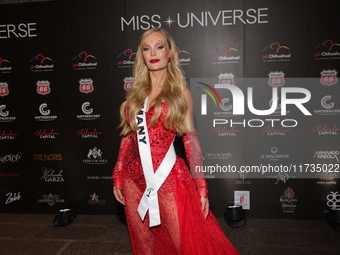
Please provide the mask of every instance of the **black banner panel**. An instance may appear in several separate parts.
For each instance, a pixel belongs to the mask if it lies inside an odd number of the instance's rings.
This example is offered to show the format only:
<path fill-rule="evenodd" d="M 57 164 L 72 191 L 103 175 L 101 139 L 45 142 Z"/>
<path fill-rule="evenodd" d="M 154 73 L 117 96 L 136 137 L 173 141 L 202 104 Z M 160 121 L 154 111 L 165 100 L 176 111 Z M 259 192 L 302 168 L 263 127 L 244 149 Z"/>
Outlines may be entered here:
<path fill-rule="evenodd" d="M 340 84 L 338 80 L 340 68 L 340 13 L 337 1 L 240 1 L 162 1 L 77 1 L 73 0 L 0 5 L 0 213 L 54 213 L 59 209 L 71 207 L 81 214 L 123 214 L 123 207 L 113 198 L 111 174 L 118 154 L 119 142 L 119 106 L 124 100 L 125 93 L 134 82 L 132 69 L 139 37 L 146 30 L 153 27 L 161 27 L 169 31 L 175 40 L 183 70 L 193 97 L 195 121 L 202 145 L 205 173 L 209 183 L 209 197 L 213 212 L 218 216 L 222 216 L 227 205 L 242 205 L 250 218 L 281 218 L 324 219 L 329 209 L 340 208 Z M 176 148 L 181 157 L 184 151 L 178 138 Z"/>

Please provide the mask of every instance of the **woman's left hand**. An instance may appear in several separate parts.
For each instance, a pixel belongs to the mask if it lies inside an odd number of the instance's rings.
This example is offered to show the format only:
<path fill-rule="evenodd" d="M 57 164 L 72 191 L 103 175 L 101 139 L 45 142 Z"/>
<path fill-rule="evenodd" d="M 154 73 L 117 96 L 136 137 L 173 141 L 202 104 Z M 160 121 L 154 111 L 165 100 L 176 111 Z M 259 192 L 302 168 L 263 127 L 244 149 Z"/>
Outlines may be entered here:
<path fill-rule="evenodd" d="M 204 216 L 205 220 L 206 219 L 209 213 L 209 202 L 207 198 L 201 197 L 200 202 L 201 200 L 201 206 L 202 212 Z"/>

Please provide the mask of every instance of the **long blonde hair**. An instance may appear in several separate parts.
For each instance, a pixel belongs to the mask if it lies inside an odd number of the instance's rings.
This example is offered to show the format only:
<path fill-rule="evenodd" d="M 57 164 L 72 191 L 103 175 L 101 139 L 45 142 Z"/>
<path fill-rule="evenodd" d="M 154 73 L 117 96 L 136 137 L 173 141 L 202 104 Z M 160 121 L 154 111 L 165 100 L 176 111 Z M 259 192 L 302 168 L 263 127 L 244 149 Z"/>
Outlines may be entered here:
<path fill-rule="evenodd" d="M 135 119 L 136 114 L 140 111 L 143 106 L 145 98 L 148 96 L 151 90 L 151 82 L 149 72 L 142 55 L 142 44 L 146 36 L 156 32 L 162 33 L 167 41 L 167 45 L 171 51 L 171 60 L 168 64 L 167 69 L 167 76 L 162 90 L 155 100 L 155 113 L 151 119 L 149 127 L 153 126 L 160 115 L 162 110 L 161 105 L 163 100 L 167 102 L 168 106 L 168 110 L 165 119 L 164 124 L 167 129 L 173 130 L 181 134 L 188 132 L 188 131 L 184 125 L 184 117 L 188 107 L 183 93 L 187 85 L 183 71 L 180 66 L 178 52 L 174 41 L 170 34 L 165 30 L 161 28 L 153 28 L 144 32 L 140 38 L 139 44 L 136 55 L 133 69 L 135 81 L 132 87 L 126 92 L 126 101 L 124 101 L 120 108 L 121 124 L 118 126 L 123 128 L 120 135 L 125 135 L 132 131 L 137 131 L 138 129 Z M 127 117 L 130 121 L 130 125 L 127 124 Z"/>

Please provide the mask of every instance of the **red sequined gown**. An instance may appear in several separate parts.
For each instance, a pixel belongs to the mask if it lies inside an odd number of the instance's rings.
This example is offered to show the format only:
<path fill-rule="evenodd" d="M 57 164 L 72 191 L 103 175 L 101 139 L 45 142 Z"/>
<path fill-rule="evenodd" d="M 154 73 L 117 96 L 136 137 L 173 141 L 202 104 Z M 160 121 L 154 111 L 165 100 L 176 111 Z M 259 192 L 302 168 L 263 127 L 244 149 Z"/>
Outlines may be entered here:
<path fill-rule="evenodd" d="M 124 191 L 125 203 L 125 211 L 133 250 L 134 254 L 143 255 L 218 255 L 239 254 L 223 233 L 211 211 L 209 212 L 209 216 L 205 220 L 201 209 L 200 198 L 196 188 L 206 188 L 206 184 L 205 179 L 194 179 L 190 177 L 190 173 L 188 167 L 182 158 L 178 157 L 169 175 L 161 187 L 158 191 L 161 225 L 150 228 L 149 223 L 148 212 L 143 222 L 137 212 L 137 208 L 146 186 L 140 159 L 136 132 L 132 132 L 126 136 L 122 137 L 117 162 L 114 168 L 113 177 L 115 187 Z M 167 152 L 173 140 L 176 133 L 173 131 L 165 129 L 163 124 L 165 115 L 167 111 L 167 103 L 162 104 L 163 109 L 161 114 L 155 125 L 149 129 L 149 136 L 153 166 L 156 171 Z M 146 114 L 147 124 L 148 124 L 155 110 L 153 105 Z M 189 140 L 188 136 L 183 136 L 187 156 L 188 154 L 188 144 Z"/>

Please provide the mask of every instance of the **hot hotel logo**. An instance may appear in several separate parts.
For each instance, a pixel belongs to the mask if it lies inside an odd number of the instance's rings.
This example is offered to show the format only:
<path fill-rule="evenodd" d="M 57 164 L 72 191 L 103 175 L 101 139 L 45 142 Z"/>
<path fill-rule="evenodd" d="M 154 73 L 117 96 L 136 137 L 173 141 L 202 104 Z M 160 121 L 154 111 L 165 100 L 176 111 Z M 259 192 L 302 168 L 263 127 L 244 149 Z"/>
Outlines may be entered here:
<path fill-rule="evenodd" d="M 11 73 L 12 69 L 11 62 L 9 60 L 5 59 L 0 56 L 0 73 Z"/>
<path fill-rule="evenodd" d="M 83 70 L 96 69 L 97 67 L 97 60 L 95 56 L 91 54 L 89 54 L 85 51 L 83 51 L 74 56 L 72 60 L 73 62 L 73 69 L 76 70 Z"/>
<path fill-rule="evenodd" d="M 225 44 L 220 46 L 212 52 L 213 56 L 212 58 L 213 64 L 226 64 L 226 63 L 230 64 L 235 63 L 239 63 L 240 61 L 240 55 L 239 50 L 234 47 L 227 44 Z"/>
<path fill-rule="evenodd" d="M 36 72 L 49 71 L 53 71 L 54 67 L 53 60 L 49 57 L 45 56 L 42 54 L 38 54 L 30 60 L 30 68 L 31 72 Z"/>
<path fill-rule="evenodd" d="M 315 49 L 314 54 L 315 60 L 323 60 L 336 59 L 340 59 L 340 43 L 335 42 L 331 39 L 328 39 L 321 43 L 316 46 Z"/>
<path fill-rule="evenodd" d="M 274 42 L 267 46 L 262 50 L 263 53 L 262 58 L 263 62 L 269 62 L 286 61 L 290 61 L 292 54 L 290 53 L 291 49 L 289 47 L 282 45 L 278 42 Z"/>
<path fill-rule="evenodd" d="M 134 65 L 134 61 L 136 54 L 137 53 L 132 51 L 134 50 L 130 49 L 127 49 L 122 52 L 118 54 L 117 59 L 117 66 L 120 68 L 128 68 L 133 66 Z"/>

